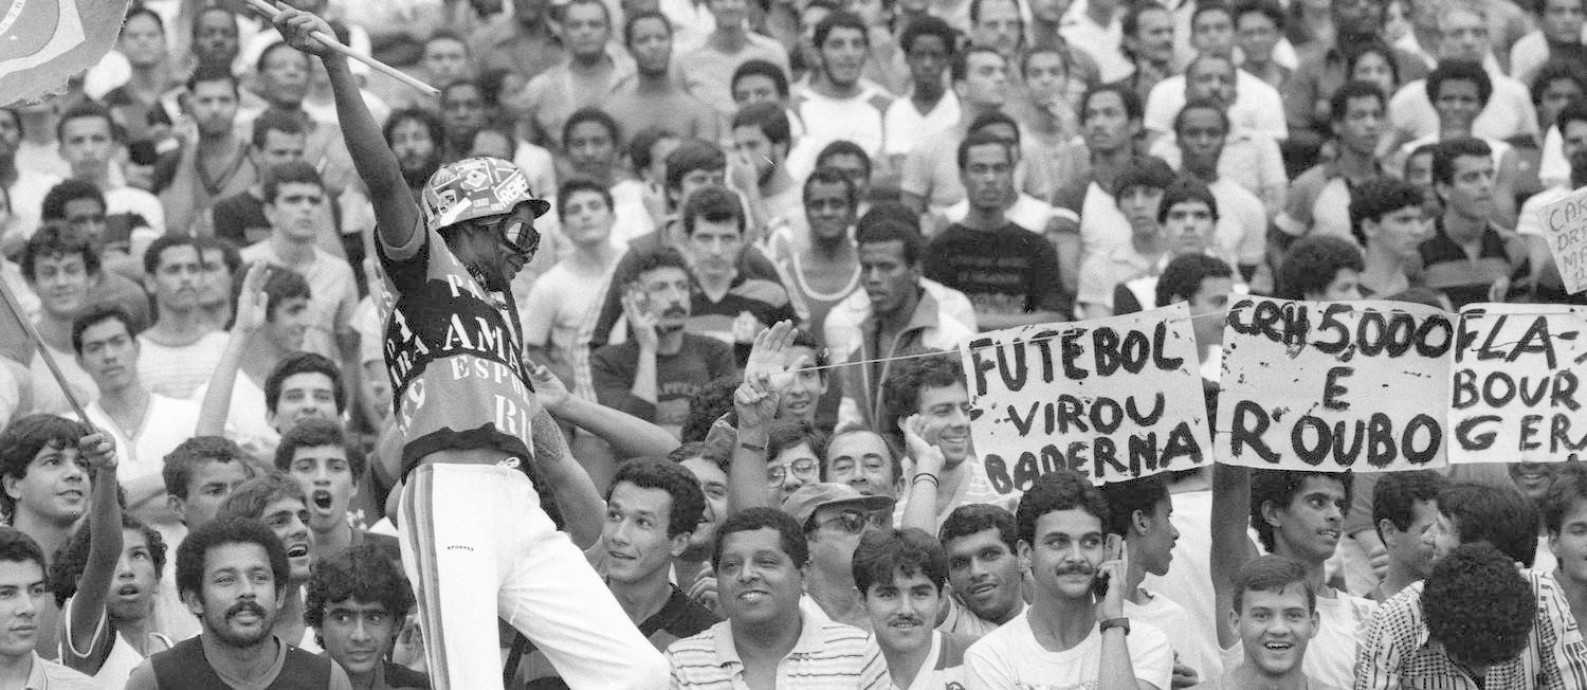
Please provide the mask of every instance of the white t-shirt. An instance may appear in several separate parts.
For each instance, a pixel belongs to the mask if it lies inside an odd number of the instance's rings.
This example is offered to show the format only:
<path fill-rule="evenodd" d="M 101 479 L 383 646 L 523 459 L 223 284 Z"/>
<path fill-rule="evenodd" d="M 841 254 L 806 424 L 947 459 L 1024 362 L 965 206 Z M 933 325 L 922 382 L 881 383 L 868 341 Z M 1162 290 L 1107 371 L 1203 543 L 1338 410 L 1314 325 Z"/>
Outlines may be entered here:
<path fill-rule="evenodd" d="M 853 97 L 841 99 L 828 98 L 812 89 L 804 89 L 794 96 L 791 106 L 805 125 L 805 135 L 794 146 L 785 165 L 795 179 L 803 180 L 813 170 L 815 159 L 823 148 L 836 140 L 847 140 L 856 144 L 875 161 L 883 154 L 885 135 L 884 115 L 892 100 L 882 89 L 864 88 Z"/>
<path fill-rule="evenodd" d="M 1229 108 L 1228 115 L 1234 129 L 1246 129 L 1260 132 L 1278 141 L 1287 140 L 1287 125 L 1284 117 L 1283 100 L 1275 88 L 1245 70 L 1236 70 L 1237 96 Z M 1185 76 L 1175 75 L 1159 82 L 1151 89 L 1145 104 L 1144 125 L 1148 130 L 1172 134 L 1174 121 L 1187 101 L 1185 93 Z"/>
<path fill-rule="evenodd" d="M 151 392 L 175 398 L 192 399 L 195 391 L 209 380 L 226 348 L 229 338 L 227 332 L 215 331 L 203 336 L 193 343 L 183 347 L 168 347 L 149 340 L 146 333 L 138 336 L 140 350 L 138 362 L 139 376 Z"/>
<path fill-rule="evenodd" d="M 1221 687 L 1222 664 L 1215 636 L 1191 633 L 1197 629 L 1186 609 L 1163 595 L 1147 591 L 1149 599 L 1143 606 L 1126 600 L 1123 613 L 1132 620 L 1132 633 L 1136 621 L 1144 621 L 1163 631 L 1176 633 L 1171 639 L 1171 645 L 1180 663 L 1195 670 L 1201 682 L 1192 687 L 1208 690 L 1215 690 Z"/>
<path fill-rule="evenodd" d="M 1192 627 L 1182 631 L 1174 631 L 1176 637 L 1182 633 L 1215 641 L 1217 632 L 1214 594 L 1210 571 L 1212 494 L 1210 490 L 1171 493 L 1173 512 L 1169 520 L 1180 536 L 1171 552 L 1173 558 L 1168 571 L 1163 577 L 1147 574 L 1142 586 L 1173 601 L 1188 613 Z"/>
<path fill-rule="evenodd" d="M 612 274 L 614 264 L 598 275 L 581 274 L 569 269 L 567 262 L 563 261 L 553 266 L 531 288 L 525 301 L 518 306 L 524 344 L 540 345 L 549 342 L 552 355 L 561 363 L 569 366 L 573 366 L 580 328 L 596 307 Z"/>
<path fill-rule="evenodd" d="M 886 135 L 885 153 L 889 155 L 906 155 L 922 141 L 931 136 L 951 129 L 957 125 L 961 117 L 960 103 L 953 91 L 947 91 L 928 113 L 920 113 L 911 99 L 906 97 L 894 100 L 887 110 L 884 119 Z"/>
<path fill-rule="evenodd" d="M 1316 609 L 1320 619 L 1318 632 L 1308 645 L 1303 663 L 1303 671 L 1312 678 L 1326 685 L 1347 688 L 1352 686 L 1354 665 L 1356 657 L 1358 632 L 1370 619 L 1376 604 L 1370 600 L 1351 596 L 1343 592 L 1337 592 L 1334 598 L 1317 597 Z"/>
<path fill-rule="evenodd" d="M 193 436 L 201 407 L 198 402 L 151 394 L 141 427 L 133 431 L 133 437 L 128 438 L 119 425 L 112 422 L 110 417 L 97 400 L 86 405 L 85 411 L 94 426 L 111 434 L 120 458 L 117 470 L 118 480 L 124 484 L 146 476 L 160 474 L 163 469 L 165 456 L 182 443 Z"/>
<path fill-rule="evenodd" d="M 975 690 L 1087 690 L 1095 688 L 1101 665 L 1102 636 L 1096 627 L 1079 645 L 1062 652 L 1047 651 L 1037 640 L 1029 622 L 1027 610 L 1008 623 L 984 637 L 970 648 L 966 655 L 965 664 L 969 671 L 966 687 Z M 1166 635 L 1150 623 L 1132 620 L 1127 642 L 1134 672 L 1138 681 L 1149 683 L 1159 690 L 1170 690 L 1174 654 Z"/>
<path fill-rule="evenodd" d="M 1490 99 L 1472 124 L 1472 136 L 1487 139 L 1506 139 L 1522 134 L 1537 134 L 1539 130 L 1537 113 L 1528 88 L 1512 78 L 1490 71 L 1493 89 Z M 1438 116 L 1427 95 L 1425 80 L 1418 80 L 1402 86 L 1389 102 L 1389 117 L 1395 128 L 1415 138 L 1438 134 Z"/>
<path fill-rule="evenodd" d="M 1265 207 L 1256 195 L 1228 178 L 1221 177 L 1208 187 L 1218 205 L 1218 217 L 1214 232 L 1218 246 L 1218 253 L 1227 260 L 1231 259 L 1236 263 L 1254 265 L 1261 264 L 1267 247 L 1266 233 L 1268 224 Z"/>

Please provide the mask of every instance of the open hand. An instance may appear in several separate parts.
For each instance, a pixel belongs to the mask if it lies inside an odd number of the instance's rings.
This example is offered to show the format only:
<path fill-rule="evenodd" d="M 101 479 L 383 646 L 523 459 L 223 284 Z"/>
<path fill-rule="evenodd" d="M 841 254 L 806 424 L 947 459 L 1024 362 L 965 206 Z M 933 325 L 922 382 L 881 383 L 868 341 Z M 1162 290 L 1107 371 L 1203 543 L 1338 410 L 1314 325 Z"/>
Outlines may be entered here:
<path fill-rule="evenodd" d="M 925 440 L 926 430 L 926 421 L 920 414 L 914 414 L 904 420 L 903 427 L 907 452 L 915 463 L 916 473 L 928 473 L 940 477 L 946 462 L 942 451 L 934 445 Z"/>
<path fill-rule="evenodd" d="M 647 307 L 643 291 L 636 288 L 626 290 L 621 300 L 625 317 L 630 335 L 642 350 L 654 352 L 659 348 L 659 337 L 656 329 L 659 319 L 652 309 Z"/>
<path fill-rule="evenodd" d="M 249 266 L 243 282 L 237 305 L 233 328 L 246 334 L 255 332 L 266 323 L 268 316 L 268 297 L 264 289 L 272 269 L 265 261 L 258 261 Z"/>

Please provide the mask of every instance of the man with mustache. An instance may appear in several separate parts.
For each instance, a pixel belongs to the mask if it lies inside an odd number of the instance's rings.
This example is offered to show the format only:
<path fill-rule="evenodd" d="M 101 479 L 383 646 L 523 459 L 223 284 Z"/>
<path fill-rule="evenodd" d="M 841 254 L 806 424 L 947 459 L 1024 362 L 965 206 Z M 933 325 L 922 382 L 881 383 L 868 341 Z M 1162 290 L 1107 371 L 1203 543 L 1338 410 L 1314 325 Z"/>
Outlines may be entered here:
<path fill-rule="evenodd" d="M 677 435 L 688 418 L 690 397 L 709 381 L 736 372 L 732 348 L 718 340 L 686 331 L 691 314 L 691 280 L 688 265 L 677 250 L 663 247 L 643 258 L 639 263 L 636 280 L 624 287 L 623 305 L 630 336 L 628 342 L 604 346 L 592 353 L 590 367 L 599 403 L 654 423 Z"/>
<path fill-rule="evenodd" d="M 894 686 L 900 688 L 959 687 L 967 680 L 963 654 L 975 640 L 973 636 L 947 633 L 934 629 L 935 618 L 943 597 L 948 568 L 948 557 L 940 543 L 928 533 L 915 529 L 871 531 L 862 538 L 853 555 L 853 576 L 869 617 L 876 649 L 885 660 Z"/>
<path fill-rule="evenodd" d="M 144 661 L 131 675 L 126 686 L 130 690 L 151 690 L 193 687 L 283 687 L 352 690 L 347 673 L 329 659 L 297 649 L 272 633 L 283 601 L 296 601 L 296 593 L 287 594 L 290 569 L 286 547 L 270 529 L 256 520 L 233 518 L 214 520 L 190 534 L 177 551 L 177 585 L 189 610 L 202 621 L 204 632 Z"/>
<path fill-rule="evenodd" d="M 232 518 L 242 518 L 261 522 L 272 531 L 284 549 L 288 568 L 284 576 L 276 581 L 279 595 L 272 612 L 269 628 L 274 635 L 295 647 L 315 653 L 322 652 L 312 631 L 305 622 L 302 589 L 309 580 L 315 557 L 313 533 L 309 526 L 311 518 L 303 492 L 296 480 L 280 471 L 258 476 L 239 485 L 225 501 L 216 515 L 217 522 Z M 179 562 L 178 578 L 181 583 L 182 571 Z"/>
<path fill-rule="evenodd" d="M 1020 560 L 1029 564 L 1032 577 L 1031 604 L 1024 612 L 975 643 L 966 654 L 970 688 L 1047 687 L 1095 687 L 1103 690 L 1134 689 L 1168 690 L 1172 675 L 1173 651 L 1163 631 L 1143 620 L 1125 617 L 1130 559 L 1119 536 L 1106 533 L 1112 512 L 1101 492 L 1076 471 L 1061 469 L 1040 477 L 1022 497 L 1016 514 Z"/>
<path fill-rule="evenodd" d="M 138 372 L 153 392 L 176 398 L 190 398 L 212 375 L 227 345 L 228 336 L 205 316 L 200 304 L 199 284 L 202 272 L 201 253 L 194 237 L 170 233 L 155 240 L 144 254 L 145 286 L 153 296 L 156 316 L 153 325 L 139 334 Z"/>

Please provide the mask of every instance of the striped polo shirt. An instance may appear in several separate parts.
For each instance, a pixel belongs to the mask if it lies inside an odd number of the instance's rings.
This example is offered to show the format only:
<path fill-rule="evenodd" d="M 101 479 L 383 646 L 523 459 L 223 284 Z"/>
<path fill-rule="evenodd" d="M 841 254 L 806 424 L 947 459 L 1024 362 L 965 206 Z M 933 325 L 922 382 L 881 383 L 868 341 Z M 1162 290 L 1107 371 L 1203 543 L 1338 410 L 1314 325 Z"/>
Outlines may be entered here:
<path fill-rule="evenodd" d="M 857 628 L 808 615 L 801 615 L 801 633 L 792 651 L 777 665 L 776 686 L 780 690 L 829 690 L 835 688 L 866 690 L 891 690 L 891 681 L 883 658 L 867 652 L 868 634 Z M 675 690 L 735 690 L 747 688 L 744 676 L 745 667 L 734 644 L 731 621 L 724 621 L 699 634 L 673 643 L 665 652 L 671 669 L 671 688 Z"/>
<path fill-rule="evenodd" d="M 1501 278 L 1510 277 L 1513 285 L 1516 278 L 1527 273 L 1527 248 L 1522 238 L 1489 224 L 1480 237 L 1477 255 L 1473 258 L 1460 244 L 1449 237 L 1445 231 L 1443 216 L 1435 222 L 1435 235 L 1420 244 L 1418 251 L 1423 269 L 1421 276 L 1423 284 L 1446 295 L 1457 310 L 1471 303 L 1487 302 L 1490 287 Z"/>

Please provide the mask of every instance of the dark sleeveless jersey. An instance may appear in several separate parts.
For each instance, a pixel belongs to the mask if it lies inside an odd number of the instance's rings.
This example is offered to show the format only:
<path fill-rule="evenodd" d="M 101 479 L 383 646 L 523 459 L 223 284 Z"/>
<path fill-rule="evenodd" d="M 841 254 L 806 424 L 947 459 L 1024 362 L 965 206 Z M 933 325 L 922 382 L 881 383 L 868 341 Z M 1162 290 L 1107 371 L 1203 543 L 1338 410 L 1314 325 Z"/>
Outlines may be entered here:
<path fill-rule="evenodd" d="M 159 687 L 163 690 L 232 690 L 215 671 L 206 658 L 200 636 L 183 641 L 166 651 L 155 655 L 150 659 Z M 285 659 L 279 674 L 269 687 L 273 690 L 308 690 L 329 688 L 333 674 L 333 661 L 287 645 Z"/>

